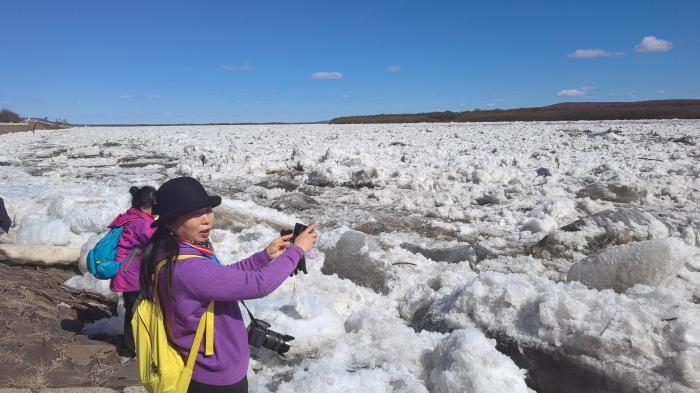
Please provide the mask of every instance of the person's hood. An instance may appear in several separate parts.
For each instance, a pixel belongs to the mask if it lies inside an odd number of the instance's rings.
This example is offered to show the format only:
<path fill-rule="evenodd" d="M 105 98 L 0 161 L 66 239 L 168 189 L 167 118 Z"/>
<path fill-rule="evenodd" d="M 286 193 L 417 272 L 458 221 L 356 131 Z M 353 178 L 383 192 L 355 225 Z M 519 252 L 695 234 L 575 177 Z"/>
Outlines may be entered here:
<path fill-rule="evenodd" d="M 140 210 L 132 207 L 125 212 L 117 216 L 109 226 L 109 228 L 113 228 L 123 226 L 126 222 L 135 220 L 136 219 L 145 219 L 149 221 L 153 221 L 153 217 L 147 213 Z"/>

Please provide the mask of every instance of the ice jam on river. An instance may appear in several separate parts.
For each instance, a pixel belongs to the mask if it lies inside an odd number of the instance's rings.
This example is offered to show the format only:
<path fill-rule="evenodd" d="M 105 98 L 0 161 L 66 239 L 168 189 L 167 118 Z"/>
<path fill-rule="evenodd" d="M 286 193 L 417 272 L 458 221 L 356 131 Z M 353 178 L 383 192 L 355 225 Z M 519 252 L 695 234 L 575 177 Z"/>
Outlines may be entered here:
<path fill-rule="evenodd" d="M 321 236 L 315 258 L 308 258 L 309 274 L 291 277 L 274 295 L 248 303 L 257 317 L 270 322 L 275 330 L 296 336 L 286 360 L 270 352 L 253 351 L 248 377 L 253 392 L 528 392 L 532 391 L 603 392 L 692 392 L 700 386 L 700 120 L 657 121 L 353 125 L 214 126 L 81 128 L 0 135 L 0 192 L 16 225 L 0 246 L 4 258 L 78 264 L 85 272 L 85 254 L 102 234 L 112 218 L 127 207 L 129 185 L 158 185 L 168 178 L 185 175 L 199 178 L 209 190 L 225 197 L 212 236 L 220 260 L 229 264 L 262 248 L 282 229 L 298 222 L 319 222 Z M 118 316 L 86 326 L 84 334 L 121 334 L 123 309 Z M 65 285 L 93 290 L 111 296 L 107 283 L 86 274 L 69 279 Z"/>

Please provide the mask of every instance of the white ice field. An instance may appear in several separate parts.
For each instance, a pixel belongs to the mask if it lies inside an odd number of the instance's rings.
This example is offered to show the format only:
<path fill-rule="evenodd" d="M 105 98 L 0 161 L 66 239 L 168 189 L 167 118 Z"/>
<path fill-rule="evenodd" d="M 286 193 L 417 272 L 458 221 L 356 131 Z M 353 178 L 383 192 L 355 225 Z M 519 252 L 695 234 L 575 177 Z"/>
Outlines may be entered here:
<path fill-rule="evenodd" d="M 230 264 L 262 248 L 282 229 L 298 221 L 322 225 L 317 257 L 309 261 L 309 274 L 290 278 L 272 296 L 248 302 L 257 317 L 271 322 L 273 329 L 296 337 L 286 360 L 265 351 L 254 351 L 248 375 L 252 392 L 590 392 L 688 392 L 700 390 L 700 248 L 700 165 L 700 121 L 671 120 L 663 121 L 431 124 L 142 127 L 85 128 L 0 135 L 0 193 L 17 225 L 2 242 L 83 248 L 82 256 L 116 214 L 127 208 L 130 185 L 158 185 L 168 178 L 187 174 L 201 180 L 210 192 L 224 196 L 213 238 L 220 259 Z M 121 334 L 122 316 L 86 327 L 85 333 Z M 86 275 L 74 277 L 66 284 L 104 292 L 108 285 Z"/>

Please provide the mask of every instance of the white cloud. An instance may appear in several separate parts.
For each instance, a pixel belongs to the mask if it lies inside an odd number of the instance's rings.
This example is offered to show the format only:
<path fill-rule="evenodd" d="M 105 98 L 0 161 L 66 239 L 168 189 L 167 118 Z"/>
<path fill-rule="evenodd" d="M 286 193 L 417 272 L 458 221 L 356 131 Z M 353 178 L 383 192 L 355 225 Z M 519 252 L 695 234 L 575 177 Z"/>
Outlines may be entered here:
<path fill-rule="evenodd" d="M 145 98 L 148 99 L 152 99 L 156 100 L 161 98 L 161 96 L 157 94 L 152 94 L 150 95 L 146 95 Z"/>
<path fill-rule="evenodd" d="M 654 36 L 645 36 L 639 44 L 635 46 L 635 51 L 638 53 L 655 53 L 666 52 L 671 50 L 673 45 L 672 42 L 657 38 Z"/>
<path fill-rule="evenodd" d="M 574 89 L 564 89 L 558 92 L 556 96 L 563 97 L 578 97 L 586 95 L 587 93 L 596 89 L 596 87 L 580 87 L 582 88 Z"/>
<path fill-rule="evenodd" d="M 402 71 L 402 66 L 398 65 L 394 65 L 387 68 L 387 71 L 393 73 Z"/>
<path fill-rule="evenodd" d="M 233 71 L 248 72 L 253 70 L 255 68 L 251 65 L 246 64 L 241 66 L 226 65 L 222 65 L 221 68 L 226 71 Z"/>
<path fill-rule="evenodd" d="M 587 93 L 579 89 L 565 89 L 560 91 L 557 94 L 557 96 L 564 97 L 571 97 L 582 96 L 586 94 Z"/>
<path fill-rule="evenodd" d="M 491 98 L 486 105 L 488 107 L 493 108 L 499 106 L 505 100 L 502 98 Z"/>
<path fill-rule="evenodd" d="M 601 57 L 620 56 L 624 55 L 624 52 L 610 52 L 605 50 L 594 48 L 596 49 L 579 49 L 567 55 L 567 57 L 572 58 L 594 58 Z"/>
<path fill-rule="evenodd" d="M 662 95 L 667 93 L 668 92 L 664 89 L 660 89 L 655 93 Z"/>
<path fill-rule="evenodd" d="M 338 97 L 342 100 L 347 100 L 351 97 L 350 96 L 346 94 L 343 94 Z"/>
<path fill-rule="evenodd" d="M 312 80 L 313 79 L 320 80 L 338 80 L 343 78 L 343 74 L 339 72 L 317 72 L 311 75 Z"/>
<path fill-rule="evenodd" d="M 119 99 L 122 100 L 129 100 L 133 98 L 132 96 L 128 95 L 123 95 L 119 96 Z"/>

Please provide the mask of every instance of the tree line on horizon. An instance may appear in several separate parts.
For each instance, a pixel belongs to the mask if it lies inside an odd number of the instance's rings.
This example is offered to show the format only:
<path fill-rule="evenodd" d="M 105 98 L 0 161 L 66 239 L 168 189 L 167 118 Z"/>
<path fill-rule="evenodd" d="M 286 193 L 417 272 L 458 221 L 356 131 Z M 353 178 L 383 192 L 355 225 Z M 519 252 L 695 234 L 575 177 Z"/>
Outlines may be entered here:
<path fill-rule="evenodd" d="M 608 120 L 667 119 L 677 118 L 682 119 L 700 119 L 700 100 L 691 99 L 687 100 L 666 100 L 631 102 L 584 102 L 562 103 L 541 107 L 510 109 L 476 110 L 461 112 L 454 112 L 450 111 L 407 114 L 383 114 L 339 117 L 331 120 L 331 124 L 402 123 L 437 122 L 485 122 L 544 121 Z"/>
<path fill-rule="evenodd" d="M 20 115 L 13 111 L 5 108 L 0 108 L 0 123 L 20 123 L 25 120 Z M 32 122 L 42 121 L 42 120 L 48 123 L 54 123 L 58 125 L 65 126 L 69 124 L 68 120 L 65 118 L 56 118 L 53 122 L 49 121 L 47 116 L 41 118 L 33 118 Z"/>
<path fill-rule="evenodd" d="M 22 121 L 21 117 L 16 113 L 10 110 L 6 109 L 0 109 L 0 123 L 18 123 Z"/>

